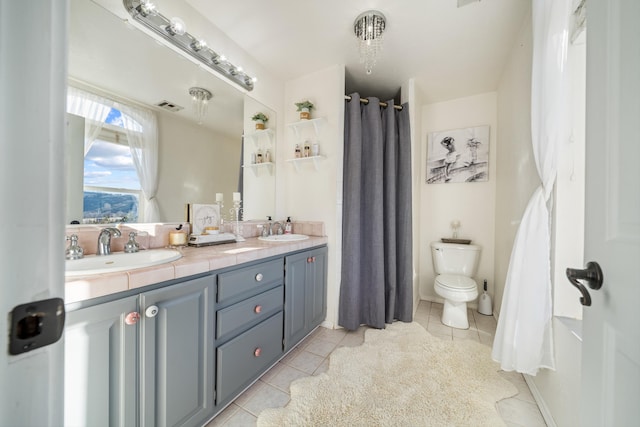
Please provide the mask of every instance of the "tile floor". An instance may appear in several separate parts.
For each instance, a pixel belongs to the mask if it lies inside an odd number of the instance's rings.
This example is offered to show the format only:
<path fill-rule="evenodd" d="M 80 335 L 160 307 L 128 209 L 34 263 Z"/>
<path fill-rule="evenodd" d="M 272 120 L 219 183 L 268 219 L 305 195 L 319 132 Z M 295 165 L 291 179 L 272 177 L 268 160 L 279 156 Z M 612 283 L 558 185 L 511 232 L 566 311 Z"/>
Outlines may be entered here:
<path fill-rule="evenodd" d="M 285 406 L 290 399 L 289 386 L 293 380 L 310 375 L 317 375 L 328 370 L 328 358 L 333 350 L 339 347 L 360 345 L 363 341 L 366 327 L 361 327 L 357 331 L 331 330 L 320 327 L 304 340 L 261 378 L 215 418 L 206 427 L 223 426 L 227 427 L 238 426 L 255 426 L 258 414 L 265 408 Z M 464 330 L 451 328 L 441 324 L 442 304 L 421 301 L 417 310 L 414 321 L 425 327 L 432 335 L 451 340 L 468 339 L 477 341 L 488 346 L 492 344 L 496 325 L 494 317 L 481 315 L 474 310 L 469 310 L 470 329 Z M 520 392 L 512 398 L 505 399 L 497 403 L 497 408 L 507 426 L 546 427 L 545 422 L 525 381 L 521 374 L 501 372 L 504 377 L 515 385 Z"/>

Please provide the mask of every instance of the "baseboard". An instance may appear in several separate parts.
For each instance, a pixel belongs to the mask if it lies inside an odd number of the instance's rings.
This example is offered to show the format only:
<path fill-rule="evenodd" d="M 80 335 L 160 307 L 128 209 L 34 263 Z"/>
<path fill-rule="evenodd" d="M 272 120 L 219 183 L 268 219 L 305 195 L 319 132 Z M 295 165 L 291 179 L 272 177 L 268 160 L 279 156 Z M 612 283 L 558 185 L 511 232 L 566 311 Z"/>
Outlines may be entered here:
<path fill-rule="evenodd" d="M 547 426 L 550 427 L 557 427 L 557 426 L 546 403 L 538 389 L 535 383 L 528 374 L 522 374 L 535 400 Z"/>

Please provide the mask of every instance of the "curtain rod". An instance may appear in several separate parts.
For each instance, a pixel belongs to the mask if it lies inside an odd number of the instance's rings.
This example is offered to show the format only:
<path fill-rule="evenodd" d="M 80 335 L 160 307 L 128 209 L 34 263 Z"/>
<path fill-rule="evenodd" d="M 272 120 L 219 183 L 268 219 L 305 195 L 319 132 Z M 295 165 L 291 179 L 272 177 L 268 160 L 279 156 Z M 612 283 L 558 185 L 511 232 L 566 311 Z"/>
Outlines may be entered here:
<path fill-rule="evenodd" d="M 360 98 L 360 102 L 366 104 L 370 103 L 368 102 L 370 101 L 366 98 Z M 385 108 L 388 107 L 388 104 L 384 102 L 379 102 L 379 104 L 380 106 Z M 397 110 L 402 110 L 403 108 L 402 106 L 398 105 L 394 105 L 393 108 Z M 351 101 L 352 97 L 348 95 L 345 95 L 345 99 L 348 101 Z"/>

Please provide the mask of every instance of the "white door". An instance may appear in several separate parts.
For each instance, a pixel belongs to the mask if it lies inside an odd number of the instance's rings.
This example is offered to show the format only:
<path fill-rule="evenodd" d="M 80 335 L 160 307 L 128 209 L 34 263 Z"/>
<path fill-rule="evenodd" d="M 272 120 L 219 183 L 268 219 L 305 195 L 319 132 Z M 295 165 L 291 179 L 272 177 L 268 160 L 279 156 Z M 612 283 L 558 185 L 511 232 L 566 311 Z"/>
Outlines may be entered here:
<path fill-rule="evenodd" d="M 0 426 L 63 426 L 63 365 L 64 347 L 61 340 L 45 347 L 52 324 L 59 329 L 62 311 L 58 302 L 51 311 L 38 301 L 64 297 L 64 216 L 63 187 L 64 119 L 66 84 L 66 31 L 67 1 L 35 0 L 24 1 L 0 0 L 0 229 L 2 233 L 0 240 Z M 13 315 L 14 307 L 24 305 L 20 315 Z M 25 349 L 30 351 L 14 354 Z"/>
<path fill-rule="evenodd" d="M 587 59 L 587 85 L 585 261 L 595 261 L 602 267 L 604 280 L 601 290 L 589 290 L 593 305 L 584 308 L 582 373 L 581 426 L 640 426 L 640 314 L 637 309 L 640 302 L 640 31 L 640 0 L 588 0 Z"/>

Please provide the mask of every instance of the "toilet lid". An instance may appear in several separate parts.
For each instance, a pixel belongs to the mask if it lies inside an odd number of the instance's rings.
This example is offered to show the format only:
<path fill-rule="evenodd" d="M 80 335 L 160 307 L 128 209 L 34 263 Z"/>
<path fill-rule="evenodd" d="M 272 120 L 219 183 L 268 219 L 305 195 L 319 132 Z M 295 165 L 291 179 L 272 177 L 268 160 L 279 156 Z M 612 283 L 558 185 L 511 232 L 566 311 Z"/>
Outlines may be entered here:
<path fill-rule="evenodd" d="M 456 275 L 440 275 L 436 277 L 436 281 L 440 286 L 454 290 L 464 291 L 477 289 L 477 285 L 475 281 L 468 277 Z"/>

